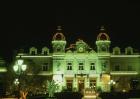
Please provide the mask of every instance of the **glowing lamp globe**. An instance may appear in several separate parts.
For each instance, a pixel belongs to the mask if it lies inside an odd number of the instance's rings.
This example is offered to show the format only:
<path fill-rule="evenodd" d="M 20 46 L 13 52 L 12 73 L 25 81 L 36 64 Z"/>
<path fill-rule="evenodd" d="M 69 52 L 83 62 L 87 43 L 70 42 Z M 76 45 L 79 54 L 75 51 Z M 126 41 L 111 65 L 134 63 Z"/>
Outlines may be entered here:
<path fill-rule="evenodd" d="M 18 65 L 14 65 L 13 68 L 13 69 L 16 73 L 18 70 Z"/>
<path fill-rule="evenodd" d="M 27 67 L 27 65 L 21 65 L 22 72 L 23 71 L 25 71 Z"/>
<path fill-rule="evenodd" d="M 23 60 L 21 59 L 20 58 L 17 62 L 18 65 L 22 65 L 23 64 Z"/>

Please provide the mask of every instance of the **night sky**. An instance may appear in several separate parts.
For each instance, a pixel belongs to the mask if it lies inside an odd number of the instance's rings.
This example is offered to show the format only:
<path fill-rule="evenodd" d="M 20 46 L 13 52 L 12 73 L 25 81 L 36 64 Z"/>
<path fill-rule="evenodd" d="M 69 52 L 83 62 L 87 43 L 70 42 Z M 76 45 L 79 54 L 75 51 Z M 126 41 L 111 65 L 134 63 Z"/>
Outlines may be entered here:
<path fill-rule="evenodd" d="M 30 46 L 34 46 L 40 49 L 44 46 L 51 47 L 51 42 L 52 38 L 56 31 L 56 27 L 61 24 L 63 32 L 66 37 L 67 43 L 67 48 L 70 43 L 75 43 L 76 40 L 80 38 L 86 42 L 93 48 L 95 48 L 95 43 L 97 35 L 98 35 L 100 26 L 103 25 L 105 26 L 107 32 L 111 39 L 111 47 L 120 46 L 122 51 L 124 51 L 124 48 L 130 45 L 136 49 L 140 50 L 140 35 L 139 37 L 140 31 L 140 4 L 137 2 L 131 2 L 127 0 L 123 0 L 120 2 L 116 2 L 112 0 L 112 2 L 105 2 L 99 0 L 98 2 L 75 2 L 55 3 L 47 3 L 39 2 L 33 3 L 35 2 L 29 3 L 19 3 L 18 5 L 12 2 L 13 3 L 4 4 L 1 14 L 2 18 L 1 26 L 0 47 L 0 56 L 9 61 L 13 57 L 14 51 L 20 48 L 25 48 L 27 52 Z"/>

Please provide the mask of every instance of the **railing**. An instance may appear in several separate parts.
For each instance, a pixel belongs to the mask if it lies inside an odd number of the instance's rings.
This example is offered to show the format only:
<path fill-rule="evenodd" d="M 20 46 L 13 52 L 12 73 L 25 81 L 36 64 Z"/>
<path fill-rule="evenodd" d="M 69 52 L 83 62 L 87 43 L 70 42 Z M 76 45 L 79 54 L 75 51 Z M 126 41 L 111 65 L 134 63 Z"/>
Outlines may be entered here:
<path fill-rule="evenodd" d="M 136 71 L 111 71 L 110 74 L 113 75 L 137 75 L 139 73 Z"/>

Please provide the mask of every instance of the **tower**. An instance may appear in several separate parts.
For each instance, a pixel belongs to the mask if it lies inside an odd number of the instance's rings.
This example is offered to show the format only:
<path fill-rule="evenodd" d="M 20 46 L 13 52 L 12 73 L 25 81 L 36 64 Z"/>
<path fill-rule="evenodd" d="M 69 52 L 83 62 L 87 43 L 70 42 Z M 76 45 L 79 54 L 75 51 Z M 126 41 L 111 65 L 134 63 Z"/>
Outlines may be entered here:
<path fill-rule="evenodd" d="M 57 30 L 57 31 L 53 37 L 52 44 L 53 49 L 53 53 L 64 53 L 65 51 L 66 42 L 65 37 L 61 31 L 62 30 L 60 25 L 59 27 L 58 25 Z"/>
<path fill-rule="evenodd" d="M 105 33 L 105 30 L 103 26 L 101 26 L 100 31 L 100 33 L 98 34 L 96 42 L 97 50 L 98 53 L 108 53 L 109 52 L 110 44 L 111 42 L 109 37 L 107 33 Z"/>
<path fill-rule="evenodd" d="M 64 63 L 65 64 L 64 58 L 65 56 L 64 52 L 65 54 L 65 50 L 66 42 L 65 37 L 61 31 L 62 30 L 60 26 L 57 27 L 57 32 L 54 34 L 52 42 L 53 52 L 53 58 L 52 56 L 53 62 L 53 79 L 55 82 L 56 83 L 60 86 L 59 87 L 58 91 L 61 91 L 62 89 L 62 87 L 64 83 L 63 84 L 64 76 L 63 78 L 64 72 L 64 67 L 65 69 L 64 65 L 65 67 Z"/>

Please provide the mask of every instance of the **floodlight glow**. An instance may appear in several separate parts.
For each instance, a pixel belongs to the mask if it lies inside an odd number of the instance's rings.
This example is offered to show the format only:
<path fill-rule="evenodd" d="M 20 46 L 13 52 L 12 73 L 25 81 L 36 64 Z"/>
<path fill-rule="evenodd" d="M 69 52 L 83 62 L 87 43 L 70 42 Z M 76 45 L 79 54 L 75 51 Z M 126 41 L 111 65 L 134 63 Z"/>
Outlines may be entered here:
<path fill-rule="evenodd" d="M 19 84 L 19 80 L 17 79 L 15 79 L 14 84 L 17 85 Z"/>
<path fill-rule="evenodd" d="M 21 59 L 20 58 L 17 62 L 18 65 L 22 65 L 23 64 L 23 60 Z"/>
<path fill-rule="evenodd" d="M 109 85 L 112 83 L 108 82 Z"/>
<path fill-rule="evenodd" d="M 57 84 L 60 84 L 63 80 L 62 75 L 55 75 L 54 74 L 53 79 Z"/>
<path fill-rule="evenodd" d="M 15 72 L 18 71 L 18 65 L 14 65 L 13 68 Z"/>
<path fill-rule="evenodd" d="M 0 68 L 0 72 L 7 72 L 7 69 L 5 68 Z"/>
<path fill-rule="evenodd" d="M 112 80 L 109 82 L 113 83 L 113 80 Z"/>
<path fill-rule="evenodd" d="M 113 84 L 115 84 L 117 83 L 113 81 Z"/>
<path fill-rule="evenodd" d="M 27 65 L 21 65 L 22 72 L 23 71 L 25 71 L 27 67 Z"/>

